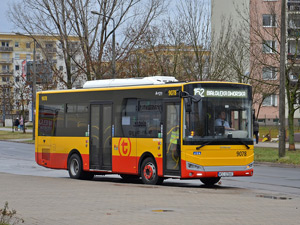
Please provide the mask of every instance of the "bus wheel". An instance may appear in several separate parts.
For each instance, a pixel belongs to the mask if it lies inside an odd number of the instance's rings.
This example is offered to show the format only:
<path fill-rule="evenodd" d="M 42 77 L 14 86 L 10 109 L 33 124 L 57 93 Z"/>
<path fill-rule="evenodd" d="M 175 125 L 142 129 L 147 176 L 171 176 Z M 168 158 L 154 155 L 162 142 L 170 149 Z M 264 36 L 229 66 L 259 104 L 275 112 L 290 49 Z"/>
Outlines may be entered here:
<path fill-rule="evenodd" d="M 78 179 L 82 179 L 84 175 L 82 167 L 82 163 L 81 159 L 77 154 L 73 154 L 70 158 L 68 162 L 68 167 L 69 175 L 71 178 Z"/>
<path fill-rule="evenodd" d="M 220 182 L 218 181 L 222 178 L 218 177 L 212 177 L 210 178 L 200 178 L 200 180 L 204 185 L 208 186 L 212 186 L 218 182 Z"/>
<path fill-rule="evenodd" d="M 157 172 L 157 167 L 153 159 L 154 158 L 148 157 L 143 162 L 141 166 L 141 174 L 142 180 L 144 184 L 148 184 L 153 185 L 162 183 L 163 179 L 163 178 L 158 177 Z"/>

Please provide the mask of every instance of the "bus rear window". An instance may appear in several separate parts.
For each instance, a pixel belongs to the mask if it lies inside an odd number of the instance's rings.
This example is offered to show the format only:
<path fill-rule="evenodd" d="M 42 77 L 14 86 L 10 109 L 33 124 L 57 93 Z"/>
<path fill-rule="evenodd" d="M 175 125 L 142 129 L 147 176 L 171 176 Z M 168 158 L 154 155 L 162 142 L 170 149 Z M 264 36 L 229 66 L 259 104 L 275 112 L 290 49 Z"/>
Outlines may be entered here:
<path fill-rule="evenodd" d="M 56 136 L 56 134 L 57 130 L 63 128 L 64 126 L 64 106 L 63 104 L 61 105 L 40 105 L 39 110 L 38 131 L 38 135 L 41 136 Z"/>

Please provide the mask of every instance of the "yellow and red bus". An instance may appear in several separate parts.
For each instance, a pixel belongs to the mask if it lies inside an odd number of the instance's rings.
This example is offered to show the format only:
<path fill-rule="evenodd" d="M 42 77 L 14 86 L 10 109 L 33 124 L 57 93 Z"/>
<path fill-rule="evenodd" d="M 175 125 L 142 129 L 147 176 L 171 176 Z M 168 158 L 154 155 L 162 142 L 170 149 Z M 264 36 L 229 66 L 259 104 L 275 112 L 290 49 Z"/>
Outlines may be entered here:
<path fill-rule="evenodd" d="M 179 82 L 171 77 L 150 77 L 141 79 L 123 79 L 88 81 L 82 89 L 43 91 L 37 93 L 35 158 L 38 164 L 48 168 L 68 170 L 70 177 L 78 179 L 93 179 L 94 175 L 101 174 L 118 174 L 125 179 L 136 177 L 141 179 L 146 184 L 160 184 L 166 178 L 187 179 L 198 179 L 206 185 L 212 185 L 218 182 L 222 177 L 243 176 L 253 176 L 254 151 L 253 146 L 251 86 L 239 83 L 219 82 Z"/>

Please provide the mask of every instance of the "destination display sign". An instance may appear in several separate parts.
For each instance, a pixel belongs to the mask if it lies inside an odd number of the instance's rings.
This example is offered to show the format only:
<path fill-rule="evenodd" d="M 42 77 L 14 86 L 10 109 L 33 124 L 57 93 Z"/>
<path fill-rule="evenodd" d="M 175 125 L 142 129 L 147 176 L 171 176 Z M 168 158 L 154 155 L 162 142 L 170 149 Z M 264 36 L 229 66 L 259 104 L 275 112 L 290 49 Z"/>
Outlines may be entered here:
<path fill-rule="evenodd" d="M 199 95 L 202 97 L 214 97 L 233 98 L 248 98 L 248 94 L 247 90 L 228 89 L 220 89 L 202 88 L 194 88 L 194 95 Z"/>

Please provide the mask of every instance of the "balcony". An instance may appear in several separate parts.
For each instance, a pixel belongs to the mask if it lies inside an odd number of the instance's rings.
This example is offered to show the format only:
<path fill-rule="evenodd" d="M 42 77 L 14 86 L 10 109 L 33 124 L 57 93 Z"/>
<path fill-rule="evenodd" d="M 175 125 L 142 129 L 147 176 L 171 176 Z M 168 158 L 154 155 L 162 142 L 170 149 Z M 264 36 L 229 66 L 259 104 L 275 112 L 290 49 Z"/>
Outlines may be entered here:
<path fill-rule="evenodd" d="M 13 47 L 11 47 L 1 46 L 0 48 L 0 52 L 13 52 Z"/>
<path fill-rule="evenodd" d="M 287 59 L 289 63 L 298 64 L 296 65 L 300 64 L 300 55 L 297 55 L 289 53 L 288 52 Z"/>
<path fill-rule="evenodd" d="M 13 59 L 12 58 L 10 59 L 1 59 L 0 57 L 0 64 L 9 64 L 13 63 Z"/>
<path fill-rule="evenodd" d="M 57 52 L 57 48 L 53 47 L 46 47 L 45 50 L 46 53 L 51 54 L 52 53 L 56 53 Z"/>
<path fill-rule="evenodd" d="M 5 70 L 0 70 L 0 75 L 13 75 L 13 71 Z"/>
<path fill-rule="evenodd" d="M 288 11 L 291 12 L 300 12 L 300 1 L 298 0 L 289 0 L 287 4 L 288 8 Z"/>

